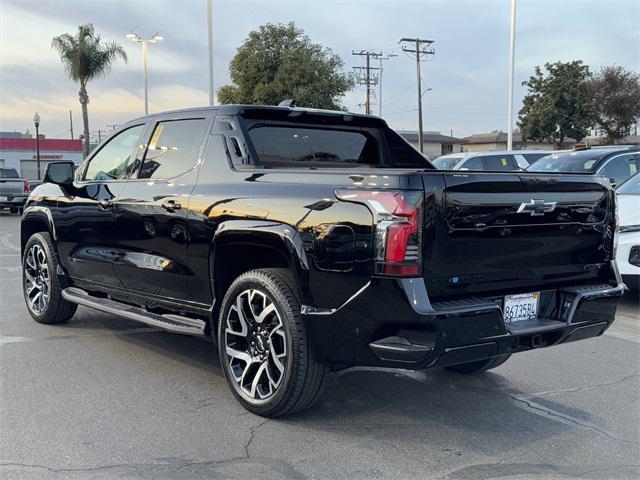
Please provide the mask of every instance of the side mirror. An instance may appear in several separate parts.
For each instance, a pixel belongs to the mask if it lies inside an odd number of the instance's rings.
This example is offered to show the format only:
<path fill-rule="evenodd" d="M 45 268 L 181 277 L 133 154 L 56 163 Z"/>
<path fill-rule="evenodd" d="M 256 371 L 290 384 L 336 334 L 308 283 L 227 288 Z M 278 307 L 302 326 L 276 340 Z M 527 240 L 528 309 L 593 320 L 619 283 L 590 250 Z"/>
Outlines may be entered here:
<path fill-rule="evenodd" d="M 613 188 L 616 188 L 617 184 L 617 180 L 613 177 L 609 177 L 609 180 Z"/>
<path fill-rule="evenodd" d="M 48 163 L 43 181 L 46 183 L 51 183 L 64 186 L 73 184 L 75 165 L 73 162 L 54 162 L 49 164 Z"/>

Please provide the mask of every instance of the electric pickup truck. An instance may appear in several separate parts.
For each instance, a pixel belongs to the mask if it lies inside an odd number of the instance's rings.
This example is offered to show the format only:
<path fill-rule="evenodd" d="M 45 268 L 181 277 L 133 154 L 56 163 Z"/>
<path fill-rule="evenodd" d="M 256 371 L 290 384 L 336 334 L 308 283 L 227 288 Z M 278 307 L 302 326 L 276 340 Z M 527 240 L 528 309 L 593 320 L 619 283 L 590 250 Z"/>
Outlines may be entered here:
<path fill-rule="evenodd" d="M 270 418 L 310 407 L 336 370 L 357 366 L 415 369 L 444 368 L 463 375 L 501 366 L 512 354 L 599 336 L 611 325 L 624 287 L 615 266 L 616 230 L 615 194 L 608 179 L 583 173 L 439 171 L 379 118 L 343 112 L 283 107 L 228 105 L 155 114 L 125 123 L 97 148 L 77 171 L 67 162 L 48 164 L 44 183 L 33 190 L 26 204 L 21 224 L 22 276 L 26 305 L 31 316 L 42 324 L 69 322 L 80 305 L 181 334 L 211 337 L 232 393 L 247 410 Z"/>

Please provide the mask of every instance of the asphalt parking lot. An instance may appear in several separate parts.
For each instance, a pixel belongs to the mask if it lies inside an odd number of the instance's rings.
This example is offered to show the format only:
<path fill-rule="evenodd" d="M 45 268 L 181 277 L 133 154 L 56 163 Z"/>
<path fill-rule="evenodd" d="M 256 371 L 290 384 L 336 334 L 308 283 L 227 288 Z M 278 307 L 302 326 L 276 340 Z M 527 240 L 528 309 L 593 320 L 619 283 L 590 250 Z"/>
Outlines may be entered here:
<path fill-rule="evenodd" d="M 430 478 L 480 480 L 494 478 L 640 478 L 640 305 L 628 294 L 619 308 L 616 323 L 603 337 L 520 354 L 490 373 L 469 377 L 437 371 L 417 372 L 354 370 L 340 373 L 318 404 L 308 411 L 287 419 L 267 420 L 248 413 L 237 404 L 226 385 L 211 343 L 202 340 L 161 331 L 81 307 L 70 323 L 62 326 L 43 326 L 32 321 L 24 305 L 20 286 L 19 217 L 0 213 L 0 479 L 81 479 L 128 478 L 155 479 L 265 478 L 309 479 Z"/>

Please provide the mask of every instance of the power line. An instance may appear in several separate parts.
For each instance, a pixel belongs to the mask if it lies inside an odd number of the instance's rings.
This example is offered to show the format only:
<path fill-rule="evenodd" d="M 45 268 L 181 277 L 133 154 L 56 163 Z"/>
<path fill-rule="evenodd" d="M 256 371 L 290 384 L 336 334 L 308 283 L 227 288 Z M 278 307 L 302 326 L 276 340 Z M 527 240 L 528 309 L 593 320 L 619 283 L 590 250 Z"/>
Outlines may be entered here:
<path fill-rule="evenodd" d="M 402 38 L 399 43 L 401 43 L 413 45 L 413 49 L 403 45 L 402 51 L 414 55 L 416 59 L 416 74 L 418 90 L 418 124 L 419 144 L 420 152 L 423 153 L 423 130 L 422 107 L 422 98 L 421 77 L 420 68 L 421 54 L 425 60 L 431 55 L 435 55 L 435 52 L 431 46 L 434 42 L 433 40 L 429 40 L 417 38 Z"/>
<path fill-rule="evenodd" d="M 371 58 L 375 58 L 383 56 L 381 52 L 378 53 L 370 51 L 361 50 L 358 52 L 352 50 L 352 55 L 357 56 L 366 56 L 366 62 L 364 67 L 354 67 L 354 71 L 356 72 L 356 82 L 359 84 L 364 84 L 366 87 L 366 92 L 365 113 L 370 116 L 371 112 L 371 85 L 377 85 L 378 78 L 371 75 L 372 70 L 379 70 L 375 67 L 371 67 Z M 361 75 L 363 71 L 365 75 Z"/>

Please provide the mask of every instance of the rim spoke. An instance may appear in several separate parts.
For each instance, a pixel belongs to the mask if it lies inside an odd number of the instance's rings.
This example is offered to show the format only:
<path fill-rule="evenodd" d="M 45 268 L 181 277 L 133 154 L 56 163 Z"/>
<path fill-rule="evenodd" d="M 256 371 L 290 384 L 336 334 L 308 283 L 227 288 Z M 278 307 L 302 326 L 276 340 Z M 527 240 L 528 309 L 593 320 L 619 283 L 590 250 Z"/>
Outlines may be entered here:
<path fill-rule="evenodd" d="M 255 397 L 259 383 L 260 383 L 260 379 L 264 373 L 267 367 L 267 363 L 265 362 L 260 365 L 260 366 L 256 372 L 253 380 L 251 384 L 250 395 L 255 398 Z M 266 398 L 264 397 L 260 396 L 262 397 L 260 398 Z"/>
<path fill-rule="evenodd" d="M 38 267 L 36 266 L 33 254 L 33 249 L 31 249 L 28 253 L 27 255 L 26 262 L 29 267 L 34 270 Z"/>
<path fill-rule="evenodd" d="M 257 323 L 263 323 L 263 322 L 268 315 L 276 311 L 275 306 L 272 302 L 271 304 L 264 308 L 263 309 L 262 311 L 255 319 Z"/>
<path fill-rule="evenodd" d="M 248 365 L 252 362 L 252 358 L 248 353 L 238 350 L 232 348 L 228 346 L 226 348 L 226 353 L 231 357 L 243 361 Z"/>

